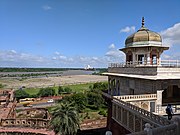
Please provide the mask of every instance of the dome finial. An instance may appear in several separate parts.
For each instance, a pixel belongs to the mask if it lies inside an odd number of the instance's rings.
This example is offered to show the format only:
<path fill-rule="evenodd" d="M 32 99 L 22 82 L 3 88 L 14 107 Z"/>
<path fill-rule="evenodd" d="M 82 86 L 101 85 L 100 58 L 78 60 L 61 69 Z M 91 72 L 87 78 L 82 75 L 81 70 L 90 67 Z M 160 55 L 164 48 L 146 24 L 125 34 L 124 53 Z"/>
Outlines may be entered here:
<path fill-rule="evenodd" d="M 144 17 L 142 17 L 142 27 L 144 27 Z"/>

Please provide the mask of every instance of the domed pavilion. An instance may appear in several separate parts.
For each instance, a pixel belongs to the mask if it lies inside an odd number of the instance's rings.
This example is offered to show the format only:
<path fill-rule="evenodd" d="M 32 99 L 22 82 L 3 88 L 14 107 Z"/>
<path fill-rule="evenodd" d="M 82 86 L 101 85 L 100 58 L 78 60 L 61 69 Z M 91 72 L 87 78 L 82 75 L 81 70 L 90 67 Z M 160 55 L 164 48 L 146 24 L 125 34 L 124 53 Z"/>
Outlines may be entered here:
<path fill-rule="evenodd" d="M 119 49 L 122 51 L 126 54 L 126 62 L 130 64 L 146 64 L 150 65 L 155 64 L 160 64 L 160 56 L 163 52 L 164 50 L 168 50 L 169 48 L 162 45 L 162 40 L 161 36 L 157 33 L 150 30 L 144 26 L 144 16 L 142 19 L 142 25 L 140 29 L 138 31 L 131 35 L 127 37 L 127 38 L 125 41 L 125 48 Z"/>

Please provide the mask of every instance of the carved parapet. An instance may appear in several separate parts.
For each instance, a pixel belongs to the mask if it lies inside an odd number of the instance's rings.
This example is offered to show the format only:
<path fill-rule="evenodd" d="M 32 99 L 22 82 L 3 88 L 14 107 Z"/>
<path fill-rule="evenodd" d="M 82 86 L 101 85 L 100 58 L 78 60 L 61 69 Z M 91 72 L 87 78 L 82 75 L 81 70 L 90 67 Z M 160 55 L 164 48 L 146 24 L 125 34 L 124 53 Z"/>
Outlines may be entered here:
<path fill-rule="evenodd" d="M 118 96 L 114 96 L 115 98 L 125 101 L 129 102 L 132 101 L 139 101 L 144 100 L 142 101 L 149 100 L 156 100 L 157 98 L 157 94 L 142 94 L 140 95 L 128 95 Z"/>
<path fill-rule="evenodd" d="M 8 118 L 10 119 L 1 119 L 1 126 L 6 127 L 23 127 L 38 128 L 48 128 L 49 126 L 49 120 L 45 119 L 12 119 Z"/>

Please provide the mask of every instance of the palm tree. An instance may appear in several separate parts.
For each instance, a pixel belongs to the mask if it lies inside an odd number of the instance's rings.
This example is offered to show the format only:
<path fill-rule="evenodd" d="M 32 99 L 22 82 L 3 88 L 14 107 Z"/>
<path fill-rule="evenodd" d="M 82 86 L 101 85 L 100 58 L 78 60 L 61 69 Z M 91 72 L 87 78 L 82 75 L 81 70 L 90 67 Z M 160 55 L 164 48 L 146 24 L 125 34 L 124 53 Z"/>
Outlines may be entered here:
<path fill-rule="evenodd" d="M 62 103 L 58 105 L 54 108 L 52 110 L 51 115 L 52 113 L 51 125 L 57 135 L 59 133 L 61 135 L 74 135 L 76 134 L 78 129 L 79 129 L 79 115 L 77 111 L 76 112 L 76 108 L 71 105 L 73 104 L 63 103 Z"/>

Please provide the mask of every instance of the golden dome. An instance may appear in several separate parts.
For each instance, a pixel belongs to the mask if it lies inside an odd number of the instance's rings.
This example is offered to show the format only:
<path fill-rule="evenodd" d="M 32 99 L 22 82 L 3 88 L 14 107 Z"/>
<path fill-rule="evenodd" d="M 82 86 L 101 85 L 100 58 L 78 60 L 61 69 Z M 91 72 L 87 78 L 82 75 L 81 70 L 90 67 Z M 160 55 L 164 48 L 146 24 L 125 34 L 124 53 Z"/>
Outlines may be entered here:
<path fill-rule="evenodd" d="M 126 38 L 125 43 L 126 47 L 132 46 L 147 45 L 151 45 L 153 43 L 154 45 L 154 43 L 158 45 L 162 45 L 162 41 L 161 37 L 158 33 L 151 31 L 148 29 L 144 27 L 144 17 L 142 20 L 142 26 L 138 31 L 131 35 L 127 37 L 127 40 Z"/>

